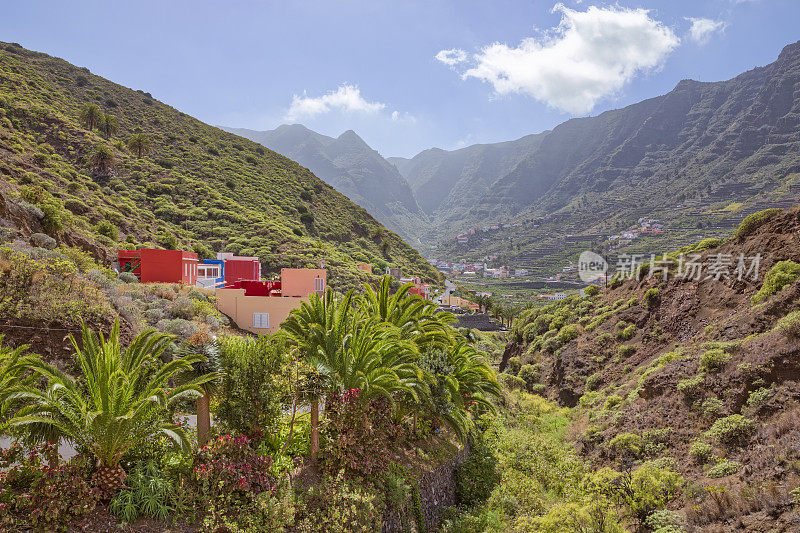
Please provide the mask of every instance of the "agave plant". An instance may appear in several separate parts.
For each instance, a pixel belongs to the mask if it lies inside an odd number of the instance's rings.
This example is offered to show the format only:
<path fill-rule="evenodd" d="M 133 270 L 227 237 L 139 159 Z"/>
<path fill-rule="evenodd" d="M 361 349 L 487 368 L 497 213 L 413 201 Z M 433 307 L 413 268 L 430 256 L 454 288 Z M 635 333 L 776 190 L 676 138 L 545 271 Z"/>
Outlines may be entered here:
<path fill-rule="evenodd" d="M 119 321 L 116 321 L 108 338 L 96 334 L 83 325 L 80 345 L 71 334 L 70 339 L 75 350 L 75 359 L 81 370 L 81 377 L 74 378 L 39 360 L 29 360 L 27 367 L 48 381 L 44 391 L 30 386 L 21 387 L 9 397 L 29 403 L 9 423 L 15 427 L 28 428 L 41 435 L 56 434 L 93 454 L 97 461 L 95 483 L 107 498 L 117 493 L 127 475 L 119 463 L 127 451 L 156 435 L 165 435 L 188 452 L 190 443 L 185 431 L 173 422 L 169 410 L 169 406 L 182 399 L 202 395 L 202 385 L 218 376 L 208 374 L 187 380 L 180 380 L 181 375 L 192 371 L 192 365 L 203 360 L 204 356 L 197 353 L 162 364 L 160 356 L 172 341 L 172 337 L 150 330 L 138 335 L 126 349 L 121 348 Z M 170 385 L 174 380 L 182 384 L 174 387 Z"/>

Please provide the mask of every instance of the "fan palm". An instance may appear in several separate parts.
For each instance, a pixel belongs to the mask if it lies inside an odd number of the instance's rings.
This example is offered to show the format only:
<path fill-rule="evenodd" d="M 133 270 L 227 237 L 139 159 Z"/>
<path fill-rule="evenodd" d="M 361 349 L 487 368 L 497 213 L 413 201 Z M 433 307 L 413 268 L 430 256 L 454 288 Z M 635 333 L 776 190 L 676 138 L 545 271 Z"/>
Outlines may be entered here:
<path fill-rule="evenodd" d="M 115 159 L 113 151 L 108 146 L 102 145 L 98 145 L 93 151 L 90 157 L 91 161 L 97 169 L 98 169 L 102 172 L 107 172 L 110 167 L 114 164 Z"/>
<path fill-rule="evenodd" d="M 137 152 L 137 157 L 141 158 L 143 154 L 149 152 L 152 146 L 150 139 L 142 133 L 136 133 L 129 138 L 127 142 L 128 148 L 133 151 Z"/>
<path fill-rule="evenodd" d="M 222 365 L 219 347 L 216 342 L 210 342 L 200 346 L 194 346 L 190 348 L 184 348 L 181 352 L 181 357 L 185 357 L 194 351 L 202 354 L 204 358 L 193 363 L 190 371 L 186 372 L 184 376 L 189 379 L 194 379 L 206 376 L 213 377 L 201 385 L 202 395 L 198 396 L 196 400 L 197 430 L 198 445 L 205 445 L 209 439 L 211 423 L 210 409 L 211 397 L 219 390 Z"/>
<path fill-rule="evenodd" d="M 111 496 L 119 489 L 126 475 L 119 462 L 130 449 L 159 434 L 166 435 L 185 450 L 189 449 L 189 441 L 183 429 L 172 422 L 168 408 L 177 401 L 202 394 L 202 385 L 217 377 L 211 374 L 183 381 L 179 386 L 170 387 L 170 381 L 192 370 L 192 365 L 205 357 L 199 354 L 190 355 L 162 364 L 159 357 L 172 341 L 172 337 L 149 330 L 136 337 L 126 350 L 121 347 L 118 319 L 107 339 L 82 326 L 81 347 L 73 335 L 69 335 L 75 351 L 75 359 L 81 370 L 81 377 L 76 379 L 39 360 L 28 361 L 28 368 L 49 381 L 44 391 L 25 385 L 9 397 L 29 402 L 10 422 L 11 426 L 45 428 L 89 451 L 97 460 L 96 483 L 105 496 Z"/>
<path fill-rule="evenodd" d="M 103 113 L 98 105 L 94 104 L 87 104 L 81 109 L 80 118 L 81 122 L 85 127 L 91 131 L 94 127 L 98 125 L 103 117 Z"/>
<path fill-rule="evenodd" d="M 107 113 L 103 114 L 100 120 L 99 125 L 100 130 L 107 136 L 105 137 L 110 137 L 115 134 L 118 130 L 118 123 L 116 117 L 113 115 Z"/>

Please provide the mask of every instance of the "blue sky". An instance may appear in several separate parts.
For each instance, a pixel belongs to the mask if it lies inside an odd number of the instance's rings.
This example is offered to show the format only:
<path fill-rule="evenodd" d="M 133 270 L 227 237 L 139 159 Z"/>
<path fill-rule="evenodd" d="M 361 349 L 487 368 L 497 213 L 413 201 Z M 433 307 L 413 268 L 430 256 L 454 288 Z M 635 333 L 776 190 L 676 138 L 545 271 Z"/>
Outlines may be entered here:
<path fill-rule="evenodd" d="M 63 58 L 123 85 L 150 92 L 158 99 L 211 124 L 269 130 L 285 122 L 298 122 L 330 136 L 352 128 L 384 156 L 410 156 L 432 146 L 450 149 L 474 143 L 503 141 L 548 129 L 573 116 L 592 115 L 670 91 L 681 78 L 716 81 L 773 61 L 784 45 L 800 39 L 800 3 L 795 0 L 683 0 L 598 2 L 571 0 L 562 1 L 378 0 L 217 1 L 141 0 L 137 2 L 4 0 L 0 39 Z"/>

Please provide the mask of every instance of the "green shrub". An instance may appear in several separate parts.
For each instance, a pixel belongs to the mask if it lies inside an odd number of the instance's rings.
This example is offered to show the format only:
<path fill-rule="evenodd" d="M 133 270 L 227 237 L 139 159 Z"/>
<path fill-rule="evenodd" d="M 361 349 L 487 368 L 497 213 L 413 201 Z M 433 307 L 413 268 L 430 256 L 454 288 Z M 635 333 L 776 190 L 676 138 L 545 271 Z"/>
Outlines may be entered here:
<path fill-rule="evenodd" d="M 617 395 L 609 395 L 606 399 L 604 405 L 604 409 L 607 410 L 613 409 L 622 403 L 623 398 Z"/>
<path fill-rule="evenodd" d="M 558 337 L 563 345 L 573 340 L 578 337 L 579 331 L 577 327 L 572 324 L 562 326 L 559 331 Z"/>
<path fill-rule="evenodd" d="M 105 236 L 114 241 L 117 241 L 119 237 L 117 227 L 112 224 L 106 220 L 101 220 L 95 227 L 95 231 L 100 235 Z"/>
<path fill-rule="evenodd" d="M 499 376 L 501 382 L 503 386 L 509 390 L 526 390 L 526 382 L 521 378 L 512 374 L 505 373 L 501 373 Z"/>
<path fill-rule="evenodd" d="M 51 250 L 57 248 L 57 241 L 48 235 L 41 233 L 35 233 L 31 235 L 31 243 L 35 246 Z"/>
<path fill-rule="evenodd" d="M 720 349 L 712 349 L 705 352 L 700 358 L 700 370 L 705 372 L 712 373 L 720 372 L 731 359 L 731 355 Z"/>
<path fill-rule="evenodd" d="M 689 447 L 689 454 L 695 462 L 702 465 L 707 463 L 711 460 L 713 453 L 713 447 L 708 443 L 701 441 L 696 441 Z"/>
<path fill-rule="evenodd" d="M 619 456 L 634 458 L 637 458 L 641 456 L 643 449 L 643 441 L 641 436 L 631 433 L 620 433 L 613 438 L 609 443 L 610 448 Z"/>
<path fill-rule="evenodd" d="M 589 376 L 586 381 L 586 389 L 590 391 L 596 391 L 603 377 L 598 373 L 596 373 Z"/>
<path fill-rule="evenodd" d="M 541 368 L 539 364 L 526 364 L 521 367 L 517 376 L 524 381 L 527 389 L 530 392 L 533 386 L 538 383 L 541 378 Z"/>
<path fill-rule="evenodd" d="M 693 251 L 701 251 L 719 246 L 721 244 L 721 240 L 717 238 L 704 238 L 694 247 Z"/>
<path fill-rule="evenodd" d="M 704 384 L 705 378 L 705 374 L 700 373 L 693 377 L 680 380 L 677 385 L 677 390 L 688 400 L 696 399 L 700 395 L 702 387 Z"/>
<path fill-rule="evenodd" d="M 218 419 L 226 426 L 246 435 L 252 435 L 257 431 L 269 430 L 277 427 L 276 422 L 281 413 L 281 402 L 287 393 L 286 389 L 288 385 L 280 376 L 289 353 L 280 340 L 266 336 L 255 338 L 243 338 L 230 336 L 223 338 L 220 344 L 222 365 L 224 373 L 220 395 L 225 401 L 220 403 L 217 413 Z"/>
<path fill-rule="evenodd" d="M 680 525 L 681 520 L 679 514 L 674 511 L 666 509 L 660 509 L 650 514 L 645 521 L 645 525 L 653 531 L 653 533 L 683 533 L 684 529 Z"/>
<path fill-rule="evenodd" d="M 126 283 L 139 283 L 139 279 L 131 272 L 122 272 L 118 275 L 118 279 Z M 163 312 L 162 315 L 163 318 Z"/>
<path fill-rule="evenodd" d="M 774 216 L 782 210 L 777 208 L 773 208 L 754 213 L 744 218 L 734 235 L 734 238 L 741 239 L 751 234 Z"/>
<path fill-rule="evenodd" d="M 617 332 L 617 338 L 620 340 L 630 340 L 635 335 L 636 331 L 636 326 L 632 324 Z"/>
<path fill-rule="evenodd" d="M 479 438 L 475 438 L 467 460 L 457 467 L 455 474 L 456 482 L 456 497 L 459 504 L 469 506 L 484 502 L 488 499 L 495 487 L 500 482 L 501 473 L 497 459 L 490 448 Z"/>
<path fill-rule="evenodd" d="M 717 418 L 722 411 L 724 407 L 724 403 L 721 399 L 717 398 L 706 398 L 701 405 L 701 409 L 704 415 L 709 418 Z"/>
<path fill-rule="evenodd" d="M 511 357 L 508 361 L 508 365 L 506 371 L 511 374 L 516 375 L 518 374 L 522 365 L 519 357 Z"/>
<path fill-rule="evenodd" d="M 776 325 L 776 329 L 781 331 L 788 336 L 792 338 L 800 338 L 800 311 L 793 311 L 779 320 Z"/>
<path fill-rule="evenodd" d="M 786 286 L 796 282 L 800 277 L 800 264 L 790 260 L 785 260 L 777 263 L 770 269 L 766 275 L 761 288 L 756 294 L 751 297 L 751 303 L 756 304 L 765 300 L 770 296 L 780 291 Z"/>
<path fill-rule="evenodd" d="M 747 407 L 752 411 L 757 411 L 759 407 L 763 405 L 774 395 L 774 391 L 770 388 L 763 387 L 758 389 L 751 392 L 748 398 L 747 403 Z"/>
<path fill-rule="evenodd" d="M 706 471 L 706 475 L 710 478 L 719 478 L 735 474 L 740 471 L 741 467 L 740 463 L 723 459 Z"/>
<path fill-rule="evenodd" d="M 132 523 L 141 515 L 165 522 L 170 514 L 174 488 L 166 476 L 154 461 L 149 461 L 136 464 L 125 480 L 125 484 L 128 488 L 117 494 L 110 503 L 109 510 L 125 523 Z"/>
<path fill-rule="evenodd" d="M 584 289 L 584 292 L 588 298 L 596 295 L 600 293 L 600 288 L 596 285 L 590 285 Z"/>
<path fill-rule="evenodd" d="M 637 347 L 633 345 L 620 345 L 617 350 L 617 353 L 620 358 L 624 359 L 628 358 L 637 352 Z"/>
<path fill-rule="evenodd" d="M 755 429 L 754 421 L 739 414 L 734 414 L 715 421 L 711 428 L 704 433 L 706 437 L 716 441 L 723 445 L 731 447 L 744 445 L 748 442 Z"/>
<path fill-rule="evenodd" d="M 654 287 L 649 289 L 645 292 L 644 299 L 647 306 L 651 309 L 657 307 L 660 303 L 660 293 L 659 289 Z"/>

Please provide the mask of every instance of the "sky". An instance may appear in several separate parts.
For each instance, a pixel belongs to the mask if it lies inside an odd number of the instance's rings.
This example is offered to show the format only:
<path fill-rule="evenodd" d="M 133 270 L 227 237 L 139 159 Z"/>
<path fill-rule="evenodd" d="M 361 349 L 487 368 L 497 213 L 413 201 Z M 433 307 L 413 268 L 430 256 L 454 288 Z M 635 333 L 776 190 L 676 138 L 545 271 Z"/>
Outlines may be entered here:
<path fill-rule="evenodd" d="M 472 144 L 510 140 L 549 129 L 570 118 L 596 114 L 668 92 L 683 78 L 716 82 L 774 61 L 784 45 L 800 40 L 800 1 L 791 0 L 619 0 L 613 3 L 582 0 L 547 1 L 471 0 L 293 0 L 271 1 L 140 0 L 135 3 L 103 0 L 2 0 L 0 40 L 57 56 L 122 85 L 152 93 L 154 97 L 209 124 L 266 130 L 284 123 L 301 123 L 323 134 L 336 136 L 351 128 L 384 156 L 410 157 L 427 148 L 455 149 Z"/>

